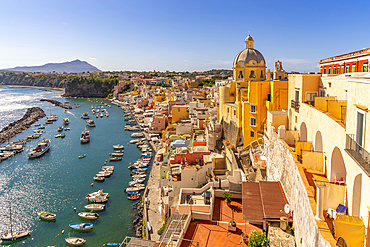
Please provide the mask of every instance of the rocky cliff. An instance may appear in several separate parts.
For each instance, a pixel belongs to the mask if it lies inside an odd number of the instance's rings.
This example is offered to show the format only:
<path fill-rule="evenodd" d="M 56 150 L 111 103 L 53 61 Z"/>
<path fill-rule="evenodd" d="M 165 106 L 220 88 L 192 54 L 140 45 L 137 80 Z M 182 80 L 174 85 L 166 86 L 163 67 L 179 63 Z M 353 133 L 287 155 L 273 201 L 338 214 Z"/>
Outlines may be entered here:
<path fill-rule="evenodd" d="M 64 97 L 84 97 L 82 98 L 95 97 L 102 98 L 107 97 L 109 93 L 110 93 L 114 90 L 114 86 L 118 84 L 118 78 L 114 77 L 109 78 L 91 77 L 69 77 L 66 84 Z"/>
<path fill-rule="evenodd" d="M 65 86 L 67 76 L 47 75 L 39 75 L 35 76 L 33 75 L 29 75 L 25 73 L 11 73 L 7 72 L 9 73 L 1 73 L 0 76 L 0 84 L 7 85 L 31 86 L 47 87 L 56 88 L 64 88 Z"/>

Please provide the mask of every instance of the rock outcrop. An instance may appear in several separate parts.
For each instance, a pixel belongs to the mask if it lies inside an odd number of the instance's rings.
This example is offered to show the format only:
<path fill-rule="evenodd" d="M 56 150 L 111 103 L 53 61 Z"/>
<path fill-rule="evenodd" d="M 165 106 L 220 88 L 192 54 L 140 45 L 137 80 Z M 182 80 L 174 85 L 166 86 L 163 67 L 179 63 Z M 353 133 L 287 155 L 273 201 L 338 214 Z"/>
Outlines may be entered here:
<path fill-rule="evenodd" d="M 37 107 L 33 107 L 28 109 L 22 118 L 16 121 L 11 123 L 0 131 L 0 144 L 5 142 L 9 139 L 22 132 L 28 129 L 35 122 L 39 119 L 44 117 L 46 116 L 44 112 L 41 108 Z"/>
<path fill-rule="evenodd" d="M 136 215 L 133 220 L 132 222 L 133 224 L 133 229 L 135 233 L 136 237 L 141 238 L 142 238 L 142 232 L 143 214 L 143 205 L 141 201 L 137 202 L 138 203 L 133 204 L 133 209 Z"/>
<path fill-rule="evenodd" d="M 44 101 L 49 102 L 55 105 L 56 106 L 67 109 L 72 109 L 72 107 L 64 104 L 55 100 L 43 99 L 39 100 L 42 101 Z"/>

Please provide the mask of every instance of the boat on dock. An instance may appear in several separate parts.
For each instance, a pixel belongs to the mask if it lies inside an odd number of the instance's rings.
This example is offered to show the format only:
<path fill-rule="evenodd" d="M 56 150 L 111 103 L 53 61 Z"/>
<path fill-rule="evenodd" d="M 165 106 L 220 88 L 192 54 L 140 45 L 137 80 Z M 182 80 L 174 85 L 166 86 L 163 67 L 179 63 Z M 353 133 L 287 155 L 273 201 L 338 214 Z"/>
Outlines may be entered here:
<path fill-rule="evenodd" d="M 80 246 L 85 244 L 86 240 L 82 238 L 72 237 L 68 237 L 70 238 L 65 238 L 65 241 L 69 244 L 73 246 Z"/>
<path fill-rule="evenodd" d="M 37 212 L 37 213 L 41 219 L 50 221 L 52 220 L 56 220 L 56 214 L 46 212 L 42 211 L 41 212 Z"/>
<path fill-rule="evenodd" d="M 36 158 L 41 156 L 46 152 L 49 150 L 51 141 L 49 140 L 51 139 L 45 139 L 45 137 L 42 141 L 38 142 L 37 147 L 28 154 L 28 158 Z"/>

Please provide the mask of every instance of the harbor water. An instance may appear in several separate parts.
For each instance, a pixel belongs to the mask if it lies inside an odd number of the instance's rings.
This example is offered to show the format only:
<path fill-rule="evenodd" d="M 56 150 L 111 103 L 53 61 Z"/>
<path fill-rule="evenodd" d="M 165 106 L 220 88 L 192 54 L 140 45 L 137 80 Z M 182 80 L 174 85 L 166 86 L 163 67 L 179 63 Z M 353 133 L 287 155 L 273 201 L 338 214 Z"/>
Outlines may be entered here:
<path fill-rule="evenodd" d="M 45 127 L 44 133 L 41 138 L 45 137 L 51 140 L 51 146 L 49 151 L 41 157 L 36 159 L 28 159 L 27 155 L 37 144 L 40 139 L 34 139 L 27 143 L 24 151 L 0 163 L 0 235 L 10 231 L 9 201 L 11 204 L 13 231 L 24 230 L 32 230 L 31 237 L 11 245 L 14 246 L 66 246 L 65 240 L 68 236 L 75 237 L 82 237 L 87 240 L 85 246 L 102 246 L 107 242 L 121 242 L 127 236 L 134 236 L 132 225 L 133 214 L 132 206 L 135 201 L 129 201 L 123 190 L 131 179 L 128 165 L 141 157 L 140 150 L 134 145 L 127 145 L 131 139 L 130 132 L 124 130 L 125 123 L 122 109 L 105 101 L 113 107 L 103 106 L 109 113 L 109 117 L 95 118 L 91 112 L 91 106 L 102 105 L 101 100 L 92 102 L 87 99 L 65 99 L 61 97 L 62 91 L 50 90 L 45 91 L 35 88 L 0 87 L 0 129 L 22 117 L 29 107 L 37 106 L 43 109 L 46 115 L 58 115 L 59 119 L 52 124 L 43 125 L 46 121 L 46 116 L 35 123 Z M 85 211 L 84 205 L 87 205 L 86 195 L 100 189 L 111 194 L 109 200 L 106 204 L 106 210 L 98 213 L 100 217 L 94 221 L 88 221 L 94 224 L 93 230 L 89 232 L 75 232 L 68 227 L 70 223 L 89 222 L 81 219 L 76 213 Z M 113 175 L 101 183 L 96 182 L 91 186 L 93 176 L 98 172 L 111 152 L 113 144 L 124 144 L 125 149 L 122 161 L 112 162 L 108 160 L 107 165 L 114 165 L 115 169 Z M 42 98 L 56 100 L 62 102 L 68 101 L 73 108 L 66 111 L 47 102 L 39 102 Z M 48 222 L 40 220 L 37 214 L 38 210 L 57 214 L 56 222 Z M 69 117 L 69 131 L 64 130 L 66 138 L 55 138 L 64 117 Z M 90 130 L 90 143 L 81 144 L 79 138 L 85 127 Z M 96 127 L 88 127 L 81 116 L 84 111 L 89 113 L 91 119 L 95 121 Z M 32 127 L 10 140 L 24 139 L 39 127 Z M 85 158 L 79 159 L 78 156 L 86 154 Z"/>

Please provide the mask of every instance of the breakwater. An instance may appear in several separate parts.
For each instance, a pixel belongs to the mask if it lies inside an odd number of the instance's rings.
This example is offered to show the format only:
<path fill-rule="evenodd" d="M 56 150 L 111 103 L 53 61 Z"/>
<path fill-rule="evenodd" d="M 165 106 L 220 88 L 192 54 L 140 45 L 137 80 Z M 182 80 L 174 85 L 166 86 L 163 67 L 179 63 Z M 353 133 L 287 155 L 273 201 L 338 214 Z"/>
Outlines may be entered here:
<path fill-rule="evenodd" d="M 62 103 L 55 100 L 43 99 L 42 99 L 39 101 L 43 101 L 51 103 L 55 105 L 56 106 L 67 109 L 72 109 L 72 107 L 68 105 L 66 105 Z"/>
<path fill-rule="evenodd" d="M 3 128 L 0 132 L 0 144 L 3 143 L 13 137 L 20 133 L 21 133 L 26 130 L 35 122 L 41 118 L 45 117 L 46 116 L 44 112 L 41 108 L 37 107 L 33 107 L 28 109 L 22 118 L 9 124 L 9 125 Z"/>

